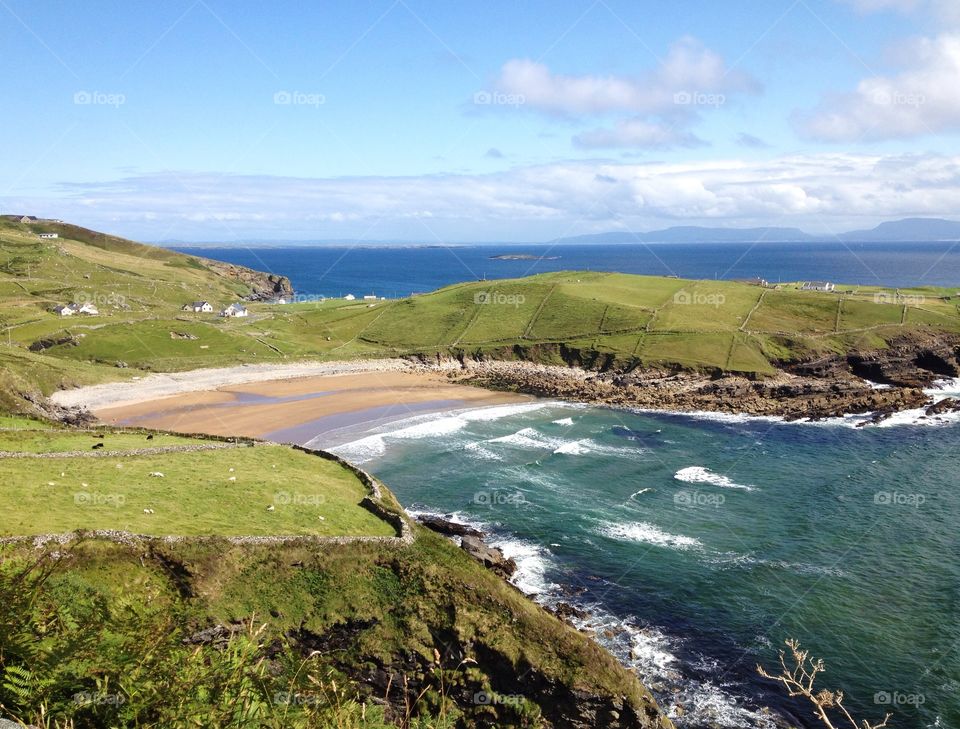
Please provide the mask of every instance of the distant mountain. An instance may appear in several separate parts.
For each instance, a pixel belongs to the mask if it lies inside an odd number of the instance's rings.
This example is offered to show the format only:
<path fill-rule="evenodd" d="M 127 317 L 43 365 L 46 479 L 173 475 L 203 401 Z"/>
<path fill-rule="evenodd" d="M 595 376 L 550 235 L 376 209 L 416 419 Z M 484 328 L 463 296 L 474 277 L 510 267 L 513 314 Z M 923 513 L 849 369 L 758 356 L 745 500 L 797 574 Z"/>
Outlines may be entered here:
<path fill-rule="evenodd" d="M 765 242 L 804 242 L 817 240 L 800 229 L 792 228 L 764 227 L 758 228 L 713 228 L 693 226 L 679 226 L 650 232 L 613 232 L 562 238 L 551 242 L 559 244 L 617 244 L 642 242 L 647 243 L 742 243 Z"/>
<path fill-rule="evenodd" d="M 960 240 L 960 222 L 933 218 L 910 218 L 897 221 L 885 222 L 870 230 L 853 231 L 839 235 L 841 240 L 852 242 L 906 242 Z"/>

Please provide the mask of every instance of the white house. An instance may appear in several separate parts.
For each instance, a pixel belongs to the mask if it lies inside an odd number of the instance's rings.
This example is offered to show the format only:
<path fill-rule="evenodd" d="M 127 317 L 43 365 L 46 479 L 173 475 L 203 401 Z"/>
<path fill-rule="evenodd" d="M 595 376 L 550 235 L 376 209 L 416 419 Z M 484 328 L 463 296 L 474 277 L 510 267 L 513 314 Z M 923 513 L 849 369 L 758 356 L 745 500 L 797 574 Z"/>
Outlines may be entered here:
<path fill-rule="evenodd" d="M 348 301 L 352 301 L 356 299 L 356 297 L 352 294 L 348 294 L 343 298 Z"/>
<path fill-rule="evenodd" d="M 40 233 L 39 236 L 40 239 L 57 239 L 58 237 L 58 233 Z"/>
<path fill-rule="evenodd" d="M 71 316 L 77 313 L 77 309 L 71 304 L 67 304 L 61 305 L 55 307 L 53 311 L 57 314 L 63 317 Z"/>
<path fill-rule="evenodd" d="M 214 307 L 207 301 L 197 301 L 186 304 L 181 309 L 185 311 L 191 311 L 195 313 L 211 313 L 214 311 Z"/>
<path fill-rule="evenodd" d="M 247 317 L 249 313 L 245 307 L 239 303 L 235 303 L 230 305 L 219 313 L 220 317 L 233 318 Z"/>
<path fill-rule="evenodd" d="M 362 300 L 369 301 L 377 301 L 378 297 L 374 295 L 364 295 Z"/>
<path fill-rule="evenodd" d="M 84 303 L 77 308 L 77 313 L 89 315 L 99 315 L 99 311 L 97 307 L 91 303 Z"/>
<path fill-rule="evenodd" d="M 835 284 L 823 281 L 810 281 L 804 283 L 800 290 L 809 291 L 831 292 L 835 290 Z"/>

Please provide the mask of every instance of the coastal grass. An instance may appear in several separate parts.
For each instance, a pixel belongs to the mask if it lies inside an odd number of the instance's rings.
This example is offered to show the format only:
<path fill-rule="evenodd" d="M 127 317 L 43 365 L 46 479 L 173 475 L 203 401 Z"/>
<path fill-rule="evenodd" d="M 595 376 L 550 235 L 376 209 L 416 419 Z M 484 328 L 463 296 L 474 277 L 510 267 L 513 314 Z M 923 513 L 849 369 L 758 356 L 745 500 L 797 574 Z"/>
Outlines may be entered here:
<path fill-rule="evenodd" d="M 185 302 L 208 299 L 218 308 L 244 295 L 244 285 L 207 266 L 202 259 L 62 224 L 20 224 L 5 220 L 0 227 L 0 346 L 0 410 L 38 414 L 34 400 L 60 388 L 134 377 L 150 372 L 302 360 L 338 360 L 398 356 L 468 355 L 489 358 L 530 358 L 549 363 L 599 362 L 626 367 L 646 362 L 668 367 L 766 374 L 781 364 L 817 354 L 884 347 L 901 335 L 922 332 L 960 334 L 960 291 L 928 286 L 911 289 L 839 285 L 836 292 L 805 291 L 790 283 L 765 288 L 733 281 L 692 281 L 669 277 L 583 271 L 544 273 L 520 279 L 460 283 L 431 293 L 394 301 L 321 300 L 283 305 L 251 303 L 251 317 L 236 320 L 180 311 Z M 93 301 L 100 309 L 100 316 L 60 318 L 51 312 L 53 305 L 70 301 Z M 39 240 L 35 233 L 49 228 L 61 234 L 59 240 Z"/>
<path fill-rule="evenodd" d="M 394 536 L 396 529 L 359 505 L 367 491 L 356 475 L 336 462 L 278 445 L 117 456 L 50 458 L 0 458 L 0 482 L 4 483 L 4 519 L 0 527 L 0 537 L 88 530 L 121 530 L 150 535 L 183 535 L 262 536 L 285 535 L 332 536 Z M 47 443 L 39 446 L 28 431 L 17 431 L 30 445 L 47 454 L 56 443 L 68 453 L 77 449 L 78 442 L 89 443 L 88 434 L 63 435 L 51 432 Z M 130 434 L 143 445 L 143 433 Z"/>
<path fill-rule="evenodd" d="M 114 429 L 100 428 L 85 432 L 65 429 L 51 430 L 37 422 L 11 419 L 9 426 L 0 418 L 0 451 L 40 453 L 93 452 L 94 446 L 106 452 L 129 451 L 147 448 L 209 444 L 208 440 L 164 433 L 118 431 Z M 1 430 L 10 426 L 11 430 Z"/>

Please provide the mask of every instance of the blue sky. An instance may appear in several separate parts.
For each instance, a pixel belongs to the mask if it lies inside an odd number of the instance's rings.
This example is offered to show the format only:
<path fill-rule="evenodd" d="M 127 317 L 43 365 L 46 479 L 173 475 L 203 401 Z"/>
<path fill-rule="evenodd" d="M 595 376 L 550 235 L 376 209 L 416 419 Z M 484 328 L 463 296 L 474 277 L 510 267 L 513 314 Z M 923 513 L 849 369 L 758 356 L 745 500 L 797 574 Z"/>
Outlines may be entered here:
<path fill-rule="evenodd" d="M 0 170 L 0 208 L 58 217 L 144 240 L 221 241 L 263 239 L 541 240 L 579 233 L 676 225 L 795 225 L 816 231 L 856 227 L 903 215 L 950 215 L 957 209 L 960 174 L 960 19 L 948 0 L 734 0 L 726 2 L 517 2 L 461 3 L 394 0 L 266 5 L 242 0 L 173 0 L 163 3 L 134 3 L 0 0 L 5 163 Z"/>

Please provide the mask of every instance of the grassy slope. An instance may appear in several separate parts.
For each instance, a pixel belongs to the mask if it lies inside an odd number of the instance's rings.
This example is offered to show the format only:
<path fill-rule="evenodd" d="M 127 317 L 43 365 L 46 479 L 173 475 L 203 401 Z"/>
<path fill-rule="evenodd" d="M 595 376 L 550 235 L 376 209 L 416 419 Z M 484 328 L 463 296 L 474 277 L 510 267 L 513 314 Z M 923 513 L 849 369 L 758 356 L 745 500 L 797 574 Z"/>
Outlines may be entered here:
<path fill-rule="evenodd" d="M 559 272 L 515 280 L 464 283 L 411 299 L 376 303 L 335 301 L 279 306 L 253 303 L 249 319 L 224 320 L 214 314 L 181 313 L 182 303 L 203 298 L 219 307 L 245 293 L 243 286 L 211 272 L 196 258 L 64 225 L 23 225 L 0 220 L 0 343 L 4 366 L 0 378 L 0 405 L 11 410 L 21 392 L 47 393 L 58 387 L 135 376 L 138 371 L 170 371 L 241 363 L 455 352 L 499 357 L 534 356 L 558 361 L 561 346 L 588 362 L 603 357 L 606 361 L 758 373 L 772 373 L 776 362 L 858 347 L 881 347 L 898 334 L 919 329 L 960 333 L 960 312 L 955 290 L 926 287 L 897 293 L 869 286 L 842 293 L 803 292 L 795 285 L 767 291 L 746 284 L 591 272 Z M 55 303 L 87 299 L 100 304 L 101 316 L 61 319 L 48 311 Z M 43 338 L 70 340 L 33 355 L 24 350 Z M 38 241 L 35 230 L 54 227 L 63 237 L 54 241 Z M 131 369 L 115 369 L 119 361 Z"/>
<path fill-rule="evenodd" d="M 367 492 L 354 473 L 334 462 L 292 449 L 270 446 L 94 457 L 46 458 L 0 458 L 0 481 L 3 485 L 4 519 L 0 527 L 0 536 L 64 532 L 79 529 L 116 529 L 154 535 L 240 535 L 393 536 L 394 528 L 358 505 Z M 160 434 L 148 440 L 144 432 L 103 429 L 92 432 L 41 429 L 0 430 L 0 449 L 50 453 L 90 452 L 93 444 L 102 443 L 104 452 L 204 443 L 200 440 Z"/>
<path fill-rule="evenodd" d="M 186 709 L 164 694 L 154 697 L 121 666 L 150 664 L 150 653 L 134 641 L 130 617 L 139 625 L 159 614 L 167 616 L 160 631 L 174 646 L 193 631 L 215 623 L 267 622 L 261 645 L 293 640 L 301 656 L 320 648 L 309 660 L 311 674 L 349 676 L 345 687 L 363 696 L 383 697 L 384 687 L 362 685 L 378 665 L 398 674 L 391 702 L 402 705 L 400 674 L 415 683 L 407 695 L 416 712 L 438 713 L 441 700 L 437 655 L 444 670 L 444 693 L 475 721 L 514 726 L 540 726 L 538 717 L 570 700 L 574 689 L 605 697 L 623 697 L 638 710 L 652 710 L 651 700 L 638 681 L 592 641 L 567 627 L 441 537 L 418 527 L 415 543 L 402 549 L 367 542 L 317 548 L 299 545 L 234 545 L 224 541 L 188 541 L 144 547 L 85 540 L 57 548 L 63 566 L 54 570 L 36 603 L 66 610 L 70 617 L 46 628 L 46 640 L 32 644 L 30 670 L 41 676 L 45 664 L 56 678 L 20 701 L 18 715 L 32 717 L 40 695 L 60 721 L 74 715 L 80 726 L 92 726 L 87 707 L 56 698 L 82 690 L 101 694 L 104 681 L 140 711 L 137 726 L 162 726 L 142 717 L 165 712 L 181 718 Z M 80 528 L 110 528 L 157 534 L 258 534 L 393 535 L 394 529 L 356 505 L 365 492 L 356 477 L 338 464 L 285 447 L 261 446 L 225 450 L 140 456 L 0 460 L 4 518 L 0 535 L 57 532 Z M 194 444 L 198 439 L 157 434 L 147 443 L 145 431 L 46 429 L 39 421 L 7 416 L 0 419 L 0 443 L 33 452 L 77 452 L 103 441 L 105 450 L 129 450 L 145 446 Z M 90 666 L 71 656 L 74 644 L 87 644 L 101 631 L 110 643 L 96 649 Z M 0 547 L 0 570 L 36 555 L 29 547 Z M 480 690 L 516 697 L 502 705 L 476 706 L 471 697 Z M 105 717 L 117 707 L 102 705 L 98 722 L 132 726 L 132 718 Z M 0 649 L 0 672 L 20 664 L 4 655 Z M 422 727 L 449 726 L 430 718 Z M 257 720 L 230 726 L 267 726 Z M 21 613 L 8 616 L 24 629 Z M 400 508 L 387 493 L 390 508 Z M 161 469 L 163 479 L 148 475 Z"/>

